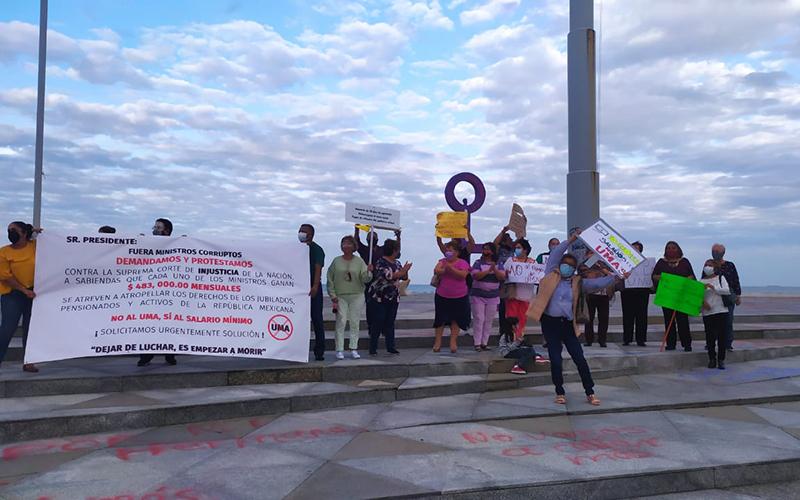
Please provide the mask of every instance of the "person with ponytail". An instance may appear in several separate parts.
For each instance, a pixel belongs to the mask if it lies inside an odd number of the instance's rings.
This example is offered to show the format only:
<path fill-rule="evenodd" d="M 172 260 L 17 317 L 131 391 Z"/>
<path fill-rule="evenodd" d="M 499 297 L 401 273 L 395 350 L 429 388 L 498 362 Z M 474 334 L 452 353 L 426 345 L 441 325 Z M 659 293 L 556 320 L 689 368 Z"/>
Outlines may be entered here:
<path fill-rule="evenodd" d="M 34 283 L 36 244 L 33 234 L 41 230 L 36 230 L 29 224 L 17 221 L 8 224 L 8 238 L 11 244 L 0 248 L 0 307 L 2 315 L 2 321 L 0 325 L 0 363 L 4 359 L 10 342 L 22 319 L 23 347 L 26 346 L 31 315 L 32 303 L 36 295 L 33 289 Z M 34 364 L 23 364 L 23 370 L 29 372 L 39 372 Z"/>

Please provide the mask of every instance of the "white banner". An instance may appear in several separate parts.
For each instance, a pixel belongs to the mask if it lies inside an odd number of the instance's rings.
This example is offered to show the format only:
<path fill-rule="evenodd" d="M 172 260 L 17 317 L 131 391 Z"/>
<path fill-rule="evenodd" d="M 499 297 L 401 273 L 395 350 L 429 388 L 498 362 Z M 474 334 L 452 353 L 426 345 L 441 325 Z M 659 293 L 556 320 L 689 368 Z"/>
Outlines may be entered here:
<path fill-rule="evenodd" d="M 631 271 L 644 261 L 644 256 L 640 253 L 618 233 L 601 219 L 581 232 L 580 239 L 605 262 L 614 271 L 620 276 Z"/>
<path fill-rule="evenodd" d="M 348 201 L 345 208 L 345 221 L 375 226 L 378 229 L 400 229 L 400 211 L 380 207 L 350 203 Z"/>
<path fill-rule="evenodd" d="M 545 264 L 518 262 L 509 261 L 504 267 L 508 274 L 507 282 L 512 283 L 517 283 L 538 284 L 544 276 L 545 268 Z"/>
<path fill-rule="evenodd" d="M 253 241 L 207 240 L 189 237 L 125 236 L 115 234 L 59 235 L 48 231 L 38 236 L 33 310 L 24 362 L 31 363 L 91 356 L 152 353 L 163 353 L 230 356 L 308 362 L 310 334 L 309 246 L 294 242 L 273 244 Z"/>
<path fill-rule="evenodd" d="M 628 279 L 625 280 L 625 288 L 646 288 L 648 289 L 653 288 L 654 284 L 652 279 L 652 275 L 656 262 L 655 258 L 645 258 L 643 262 L 634 269 Z"/>

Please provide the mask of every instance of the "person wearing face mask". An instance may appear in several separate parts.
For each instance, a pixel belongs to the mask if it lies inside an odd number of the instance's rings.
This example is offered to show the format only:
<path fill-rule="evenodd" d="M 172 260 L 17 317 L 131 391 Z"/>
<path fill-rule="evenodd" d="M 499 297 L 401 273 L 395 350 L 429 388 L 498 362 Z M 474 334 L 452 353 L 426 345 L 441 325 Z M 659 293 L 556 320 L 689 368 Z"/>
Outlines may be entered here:
<path fill-rule="evenodd" d="M 556 394 L 555 403 L 566 404 L 563 375 L 562 344 L 567 350 L 573 362 L 577 367 L 588 402 L 592 405 L 599 405 L 600 401 L 594 393 L 594 383 L 579 340 L 580 330 L 575 322 L 576 309 L 581 292 L 586 293 L 606 288 L 615 284 L 618 277 L 611 275 L 600 278 L 583 279 L 575 274 L 578 263 L 575 257 L 565 253 L 568 247 L 577 240 L 581 230 L 577 230 L 566 240 L 553 249 L 545 265 L 545 276 L 540 280 L 539 291 L 527 312 L 528 316 L 540 322 L 543 334 L 547 342 L 552 378 Z"/>
<path fill-rule="evenodd" d="M 315 229 L 313 225 L 309 224 L 302 224 L 298 231 L 298 239 L 300 243 L 308 245 L 309 249 L 310 281 L 310 288 L 309 295 L 311 298 L 311 321 L 315 336 L 314 347 L 314 353 L 316 361 L 323 361 L 325 349 L 325 335 L 323 317 L 323 294 L 321 284 L 321 277 L 324 264 L 325 255 L 323 249 L 313 241 L 315 233 Z"/>
<path fill-rule="evenodd" d="M 9 224 L 7 231 L 10 244 L 0 248 L 0 310 L 2 314 L 2 319 L 0 323 L 0 363 L 2 363 L 11 340 L 22 319 L 23 347 L 26 346 L 31 315 L 32 303 L 36 295 L 33 290 L 35 269 L 36 241 L 32 238 L 36 231 L 30 224 L 18 221 Z M 38 368 L 32 364 L 23 364 L 23 370 L 27 372 L 39 372 Z"/>
<path fill-rule="evenodd" d="M 548 242 L 548 251 L 539 254 L 536 258 L 536 262 L 540 264 L 544 264 L 553 250 L 560 244 L 559 238 L 551 238 Z"/>
<path fill-rule="evenodd" d="M 373 314 L 369 332 L 370 338 L 369 351 L 371 355 L 377 355 L 378 340 L 382 333 L 384 337 L 387 352 L 391 354 L 399 354 L 395 346 L 395 323 L 399 302 L 399 295 L 398 280 L 407 279 L 412 264 L 408 261 L 403 265 L 397 260 L 400 254 L 399 244 L 394 240 L 387 239 L 384 244 L 384 256 L 375 264 L 373 272 L 373 279 L 370 283 L 368 292 Z"/>
<path fill-rule="evenodd" d="M 508 298 L 506 302 L 506 316 L 510 318 L 516 318 L 518 322 L 515 329 L 514 337 L 514 341 L 521 341 L 524 336 L 524 331 L 527 320 L 526 312 L 532 299 L 535 295 L 535 285 L 527 283 L 514 283 L 509 285 Z M 525 238 L 520 238 L 515 242 L 514 251 L 514 255 L 503 264 L 507 274 L 512 262 L 525 263 L 535 263 L 534 259 L 528 257 L 531 250 L 530 244 Z"/>
<path fill-rule="evenodd" d="M 722 295 L 723 302 L 728 310 L 728 314 L 726 326 L 726 348 L 733 351 L 733 334 L 734 311 L 735 307 L 741 304 L 741 296 L 742 292 L 738 272 L 733 262 L 724 259 L 726 249 L 724 245 L 717 243 L 712 246 L 711 251 L 715 266 L 728 283 L 730 288 L 730 295 Z"/>
<path fill-rule="evenodd" d="M 485 243 L 482 248 L 482 255 L 474 264 L 471 271 L 473 279 L 473 285 L 470 291 L 471 310 L 473 315 L 474 339 L 474 347 L 476 351 L 488 350 L 488 344 L 492 329 L 492 325 L 500 302 L 499 294 L 500 284 L 506 279 L 502 264 L 498 262 L 497 249 L 494 243 Z"/>
<path fill-rule="evenodd" d="M 341 243 L 342 255 L 335 258 L 332 262 L 327 272 L 327 291 L 336 309 L 336 359 L 344 359 L 344 332 L 348 322 L 350 330 L 349 347 L 353 359 L 359 359 L 358 348 L 359 327 L 361 312 L 364 305 L 364 295 L 365 285 L 372 280 L 372 265 L 368 266 L 360 256 L 354 254 L 356 247 L 356 240 L 349 235 L 342 238 Z"/>
<path fill-rule="evenodd" d="M 434 274 L 439 277 L 435 295 L 435 317 L 433 326 L 435 330 L 434 352 L 440 352 L 442 337 L 445 326 L 450 326 L 450 351 L 453 353 L 457 352 L 457 340 L 460 328 L 465 330 L 469 327 L 470 319 L 470 312 L 467 281 L 467 277 L 470 272 L 470 265 L 466 260 L 459 258 L 459 247 L 456 242 L 452 241 L 446 244 L 444 258 L 439 260 L 434 270 Z"/>
<path fill-rule="evenodd" d="M 173 224 L 169 219 L 163 218 L 157 218 L 152 229 L 152 235 L 157 236 L 171 236 L 173 229 Z M 153 354 L 141 354 L 136 366 L 143 367 L 149 365 L 155 355 Z M 178 363 L 174 354 L 165 354 L 165 359 L 166 363 L 173 366 Z"/>
<path fill-rule="evenodd" d="M 497 261 L 500 265 L 504 264 L 507 260 L 513 256 L 513 247 L 514 243 L 512 237 L 508 234 L 509 226 L 504 226 L 493 242 L 497 249 Z M 508 285 L 504 282 L 500 284 L 499 295 L 498 318 L 502 329 L 506 319 L 506 303 L 508 295 Z"/>
<path fill-rule="evenodd" d="M 675 241 L 669 241 L 665 247 L 664 256 L 656 264 L 653 270 L 652 275 L 654 286 L 657 288 L 662 272 L 692 279 L 696 279 L 691 263 L 684 257 L 681 247 Z M 690 327 L 687 314 L 666 308 L 662 308 L 665 326 L 669 330 L 666 334 L 666 350 L 675 350 L 678 336 L 685 351 L 692 352 Z"/>
<path fill-rule="evenodd" d="M 704 263 L 703 275 L 700 281 L 706 287 L 702 309 L 702 314 L 708 350 L 709 361 L 708 368 L 725 369 L 726 346 L 727 342 L 726 333 L 728 314 L 728 309 L 723 302 L 723 297 L 729 296 L 731 292 L 726 278 L 719 273 L 719 269 L 713 259 L 709 259 Z"/>

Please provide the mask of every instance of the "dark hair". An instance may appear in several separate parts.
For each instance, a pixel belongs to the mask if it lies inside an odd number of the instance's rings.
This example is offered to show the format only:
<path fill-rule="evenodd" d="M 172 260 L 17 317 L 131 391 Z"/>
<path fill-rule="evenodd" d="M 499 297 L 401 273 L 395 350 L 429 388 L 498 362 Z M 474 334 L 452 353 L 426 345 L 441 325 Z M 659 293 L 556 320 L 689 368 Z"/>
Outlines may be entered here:
<path fill-rule="evenodd" d="M 559 239 L 554 237 L 548 240 L 548 246 L 553 242 L 555 241 L 560 243 Z"/>
<path fill-rule="evenodd" d="M 346 241 L 350 241 L 350 242 L 354 247 L 355 248 L 356 247 L 355 238 L 351 235 L 346 235 L 341 239 L 340 243 L 340 247 Z"/>
<path fill-rule="evenodd" d="M 33 233 L 33 226 L 27 223 L 20 221 L 14 221 L 9 224 L 16 226 L 23 231 L 25 236 L 26 240 L 31 240 Z"/>
<path fill-rule="evenodd" d="M 393 239 L 388 239 L 384 241 L 383 250 L 383 256 L 389 256 L 393 255 L 399 246 L 397 241 Z"/>
<path fill-rule="evenodd" d="M 315 229 L 313 225 L 306 223 L 302 224 L 301 224 L 300 228 L 302 229 L 303 228 L 310 230 L 310 235 L 313 237 L 315 234 Z"/>
<path fill-rule="evenodd" d="M 640 250 L 639 250 L 640 252 L 643 251 L 643 246 L 641 242 L 637 240 L 630 245 L 634 246 L 638 246 Z"/>
<path fill-rule="evenodd" d="M 568 253 L 566 253 L 562 256 L 561 260 L 562 264 L 565 260 L 570 260 L 574 262 L 574 266 L 572 267 L 577 267 L 578 263 L 578 262 L 577 258 L 573 255 Z"/>
<path fill-rule="evenodd" d="M 529 242 L 524 238 L 519 238 L 519 239 L 515 241 L 515 245 L 518 244 L 523 247 L 523 248 L 529 256 L 531 251 L 531 246 Z"/>
<path fill-rule="evenodd" d="M 166 230 L 167 234 L 165 235 L 170 236 L 172 233 L 173 229 L 173 225 L 171 221 L 165 218 L 158 218 L 157 220 L 156 218 L 156 223 L 161 222 L 164 226 Z"/>
<path fill-rule="evenodd" d="M 106 226 L 101 226 L 98 230 L 99 233 L 107 233 L 111 234 L 116 233 L 116 229 L 114 227 L 105 225 Z"/>
<path fill-rule="evenodd" d="M 665 246 L 664 253 L 665 257 L 666 256 L 667 248 L 670 244 L 674 245 L 677 247 L 679 254 L 678 258 L 683 258 L 684 255 L 682 250 L 680 246 L 677 242 L 673 241 L 668 241 Z"/>
<path fill-rule="evenodd" d="M 483 244 L 482 250 L 485 249 L 489 249 L 491 252 L 493 261 L 497 262 L 498 258 L 497 246 L 492 242 L 488 242 Z"/>
<path fill-rule="evenodd" d="M 452 240 L 444 244 L 445 248 L 451 248 L 454 252 L 459 253 L 461 249 L 461 247 L 460 243 L 456 240 Z"/>

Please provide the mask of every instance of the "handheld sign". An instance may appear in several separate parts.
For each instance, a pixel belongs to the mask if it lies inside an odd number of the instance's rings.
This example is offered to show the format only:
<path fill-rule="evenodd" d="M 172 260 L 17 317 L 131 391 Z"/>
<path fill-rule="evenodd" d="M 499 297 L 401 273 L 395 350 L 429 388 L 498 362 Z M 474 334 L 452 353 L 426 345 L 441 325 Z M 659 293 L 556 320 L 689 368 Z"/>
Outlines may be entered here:
<path fill-rule="evenodd" d="M 512 262 L 507 263 L 504 267 L 508 274 L 507 282 L 512 283 L 538 284 L 545 274 L 545 265 L 543 264 L 522 262 Z"/>
<path fill-rule="evenodd" d="M 702 283 L 695 280 L 667 273 L 662 273 L 659 282 L 654 301 L 654 304 L 668 309 L 672 309 L 692 316 L 696 316 L 700 315 L 701 310 L 704 299 L 705 287 Z"/>
<path fill-rule="evenodd" d="M 388 229 L 393 230 L 400 229 L 400 211 L 374 206 L 357 204 L 347 202 L 345 208 L 345 220 L 349 222 L 353 222 L 357 224 L 365 224 L 377 229 Z"/>
<path fill-rule="evenodd" d="M 436 236 L 442 238 L 468 238 L 467 224 L 468 212 L 442 212 L 437 214 L 436 232 Z"/>
<path fill-rule="evenodd" d="M 630 272 L 646 259 L 637 250 L 603 220 L 599 220 L 582 231 L 579 238 L 593 251 L 621 278 L 626 272 Z"/>
<path fill-rule="evenodd" d="M 526 234 L 527 219 L 522 208 L 518 204 L 513 203 L 508 226 L 509 230 L 513 231 L 518 238 L 525 238 Z"/>
<path fill-rule="evenodd" d="M 653 288 L 652 273 L 656 263 L 655 259 L 648 257 L 632 271 L 630 275 L 625 281 L 625 287 L 629 289 L 632 288 L 642 288 L 649 289 Z"/>

